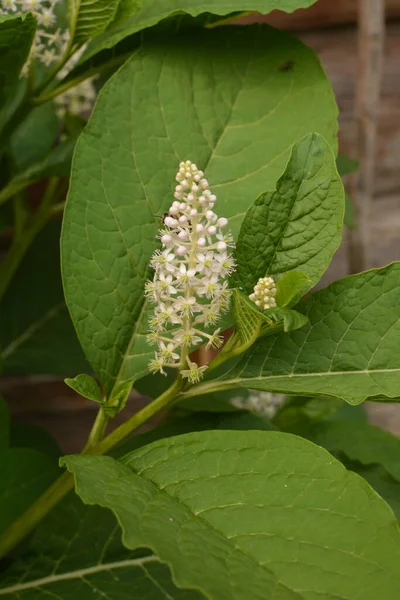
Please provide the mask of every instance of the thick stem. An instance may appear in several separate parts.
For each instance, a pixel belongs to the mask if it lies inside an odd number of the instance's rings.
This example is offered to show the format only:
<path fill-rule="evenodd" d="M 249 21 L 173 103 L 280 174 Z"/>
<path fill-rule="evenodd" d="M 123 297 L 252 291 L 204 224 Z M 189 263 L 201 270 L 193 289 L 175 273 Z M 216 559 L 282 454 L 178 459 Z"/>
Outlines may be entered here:
<path fill-rule="evenodd" d="M 4 557 L 25 537 L 29 534 L 48 513 L 74 486 L 73 475 L 65 472 L 24 514 L 20 516 L 0 538 L 0 558 Z M 159 412 L 172 404 L 181 391 L 182 387 L 182 381 L 179 377 L 169 389 L 119 427 L 97 444 L 89 447 L 88 443 L 83 451 L 87 454 L 94 454 L 99 455 L 104 454 Z M 94 437 L 98 435 L 102 423 L 95 424 L 93 428 L 95 430 Z"/>

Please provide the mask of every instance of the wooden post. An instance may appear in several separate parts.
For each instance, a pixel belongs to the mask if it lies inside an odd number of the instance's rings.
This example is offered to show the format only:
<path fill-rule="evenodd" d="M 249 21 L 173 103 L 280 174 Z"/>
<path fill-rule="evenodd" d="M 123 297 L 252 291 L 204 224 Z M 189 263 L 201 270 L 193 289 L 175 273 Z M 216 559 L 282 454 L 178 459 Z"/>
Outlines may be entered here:
<path fill-rule="evenodd" d="M 354 154 L 360 162 L 359 170 L 350 179 L 350 194 L 354 203 L 355 213 L 359 228 L 349 231 L 348 236 L 348 261 L 350 273 L 357 273 L 369 267 L 370 231 L 370 210 L 373 197 L 376 154 L 377 126 L 382 68 L 383 63 L 385 16 L 385 0 L 358 0 L 359 25 L 358 34 L 358 73 L 356 87 L 355 115 L 356 119 L 356 146 Z"/>

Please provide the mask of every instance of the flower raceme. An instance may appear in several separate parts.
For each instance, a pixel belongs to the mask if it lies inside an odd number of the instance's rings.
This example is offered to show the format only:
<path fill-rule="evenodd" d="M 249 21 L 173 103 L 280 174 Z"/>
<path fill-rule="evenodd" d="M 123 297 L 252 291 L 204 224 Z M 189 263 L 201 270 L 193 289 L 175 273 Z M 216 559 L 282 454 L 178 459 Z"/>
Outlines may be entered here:
<path fill-rule="evenodd" d="M 154 253 L 151 264 L 155 271 L 153 280 L 146 283 L 146 296 L 155 306 L 150 322 L 151 331 L 147 338 L 149 343 L 156 346 L 155 357 L 150 363 L 150 371 L 165 373 L 164 367 L 178 368 L 182 376 L 195 384 L 201 379 L 207 367 L 198 365 L 189 359 L 190 349 L 205 341 L 208 348 L 218 348 L 223 344 L 219 329 L 214 328 L 221 314 L 228 309 L 231 294 L 226 279 L 234 270 L 234 261 L 228 249 L 234 243 L 231 234 L 222 232 L 228 223 L 226 218 L 220 217 L 213 211 L 216 197 L 209 189 L 208 181 L 194 163 L 188 160 L 180 163 L 176 177 L 175 200 L 164 218 L 164 228 L 158 233 L 163 248 Z"/>

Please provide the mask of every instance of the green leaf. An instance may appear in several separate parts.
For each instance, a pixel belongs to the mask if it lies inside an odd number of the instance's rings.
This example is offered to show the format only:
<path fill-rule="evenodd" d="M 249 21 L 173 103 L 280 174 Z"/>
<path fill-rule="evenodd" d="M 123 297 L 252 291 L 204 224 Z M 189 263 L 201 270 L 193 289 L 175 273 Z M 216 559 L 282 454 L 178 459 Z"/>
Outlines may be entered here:
<path fill-rule="evenodd" d="M 400 521 L 400 483 L 391 477 L 384 468 L 378 465 L 366 466 L 354 461 L 345 460 L 341 459 L 347 468 L 357 473 L 367 481 L 385 501 L 389 504 L 396 516 L 398 521 Z"/>
<path fill-rule="evenodd" d="M 182 411 L 181 408 L 185 409 L 186 402 L 169 413 L 167 419 L 157 426 L 149 431 L 133 436 L 125 441 L 110 452 L 114 458 L 120 458 L 131 452 L 156 441 L 190 433 L 203 431 L 230 430 L 276 430 L 276 427 L 272 424 L 270 420 L 260 415 L 244 410 L 237 409 L 233 412 L 218 412 L 218 410 L 213 411 L 206 409 L 202 413 L 200 405 L 195 413 Z"/>
<path fill-rule="evenodd" d="M 394 436 L 387 431 L 364 422 L 331 421 L 317 424 L 307 433 L 307 438 L 315 443 L 324 447 L 331 452 L 343 454 L 352 461 L 357 461 L 364 465 L 377 464 L 383 466 L 392 477 L 400 482 L 400 439 Z"/>
<path fill-rule="evenodd" d="M 190 434 L 159 441 L 129 454 L 121 461 L 99 456 L 76 456 L 63 458 L 63 463 L 75 474 L 77 492 L 85 502 L 111 508 L 121 523 L 124 545 L 129 548 L 149 547 L 172 569 L 174 579 L 180 587 L 195 588 L 214 600 L 268 599 L 272 600 L 361 597 L 365 600 L 393 600 L 400 592 L 400 577 L 398 566 L 400 555 L 400 534 L 392 511 L 363 479 L 348 471 L 326 451 L 303 439 L 279 432 L 214 432 Z"/>
<path fill-rule="evenodd" d="M 26 13 L 15 16 L 10 16 L 0 15 L 0 106 L 4 103 L 8 95 L 17 84 L 21 70 L 27 59 L 34 36 L 36 25 L 35 19 L 31 13 Z"/>
<path fill-rule="evenodd" d="M 0 453 L 8 448 L 9 442 L 9 429 L 10 423 L 9 412 L 6 404 L 3 398 L 0 395 Z"/>
<path fill-rule="evenodd" d="M 336 109 L 329 85 L 314 54 L 292 37 L 267 27 L 251 27 L 230 27 L 220 31 L 201 31 L 146 43 L 103 87 L 88 125 L 80 137 L 75 151 L 70 190 L 65 213 L 62 242 L 63 277 L 67 302 L 82 345 L 108 397 L 114 388 L 144 376 L 153 353 L 146 343 L 148 311 L 143 294 L 145 280 L 150 277 L 149 260 L 157 245 L 156 236 L 162 214 L 171 204 L 178 162 L 189 157 L 206 170 L 212 189 L 219 195 L 217 213 L 231 218 L 232 229 L 237 231 L 245 211 L 254 198 L 267 187 L 273 187 L 286 162 L 293 143 L 312 128 L 320 131 L 335 145 Z M 288 73 L 279 71 L 278 66 L 291 55 L 296 55 L 296 69 Z"/>
<path fill-rule="evenodd" d="M 240 386 L 280 393 L 320 396 L 337 397 L 351 404 L 358 404 L 365 400 L 397 398 L 400 387 L 400 366 L 397 349 L 400 343 L 400 306 L 398 299 L 400 288 L 400 263 L 393 263 L 387 267 L 372 270 L 340 280 L 310 296 L 296 306 L 297 311 L 308 317 L 310 323 L 301 329 L 284 335 L 278 334 L 257 342 L 224 377 L 208 384 L 203 392 Z"/>
<path fill-rule="evenodd" d="M 59 474 L 56 457 L 28 448 L 11 448 L 0 455 L 0 533 L 4 532 L 16 518 L 20 516 L 55 480 Z"/>
<path fill-rule="evenodd" d="M 350 158 L 343 154 L 339 154 L 336 160 L 336 165 L 341 178 L 357 170 L 359 165 L 358 161 Z M 351 197 L 346 192 L 345 197 L 345 207 L 344 224 L 351 228 L 357 228 L 357 223 L 355 217 L 353 203 Z"/>
<path fill-rule="evenodd" d="M 43 160 L 49 153 L 59 132 L 59 121 L 56 115 L 53 102 L 48 102 L 35 108 L 22 123 L 12 136 L 11 141 L 11 150 L 14 162 L 19 172 L 28 168 L 31 164 Z"/>
<path fill-rule="evenodd" d="M 60 272 L 59 242 L 60 224 L 54 221 L 44 229 L 31 246 L 14 277 L 0 305 L 0 356 L 3 374 L 46 373 L 66 376 L 90 369 L 80 347 L 64 301 Z"/>
<path fill-rule="evenodd" d="M 11 197 L 19 191 L 40 180 L 55 176 L 68 176 L 70 172 L 71 161 L 76 141 L 75 139 L 68 139 L 55 146 L 44 158 L 33 163 L 23 171 L 14 176 L 4 189 L 0 191 L 0 204 Z"/>
<path fill-rule="evenodd" d="M 9 448 L 9 418 L 4 401 L 0 398 L 0 429 L 0 534 L 4 532 L 14 520 L 22 514 L 53 482 L 59 474 L 56 456 L 52 456 L 30 448 L 15 447 Z"/>
<path fill-rule="evenodd" d="M 276 296 L 276 302 L 278 307 L 286 307 L 292 305 L 299 296 L 301 290 L 305 284 L 309 282 L 309 278 L 303 272 L 290 270 L 283 274 L 276 283 L 276 287 L 277 291 Z"/>
<path fill-rule="evenodd" d="M 343 404 L 343 401 L 337 398 L 313 398 L 298 396 L 287 396 L 284 405 L 279 408 L 273 419 L 274 424 L 281 430 L 287 432 L 296 434 L 307 438 L 311 426 L 316 422 L 329 418 L 337 412 L 339 407 Z M 357 407 L 350 407 L 354 409 Z"/>
<path fill-rule="evenodd" d="M 292 12 L 297 9 L 306 7 L 314 4 L 316 0 L 240 0 L 180 0 L 146 0 L 121 0 L 115 20 L 103 34 L 91 42 L 82 60 L 88 59 L 102 50 L 112 48 L 119 42 L 128 36 L 153 26 L 170 16 L 185 13 L 194 17 L 206 12 L 221 16 L 225 16 L 238 11 L 256 11 L 266 14 L 275 9 L 287 12 Z"/>
<path fill-rule="evenodd" d="M 336 159 L 336 166 L 339 173 L 341 177 L 343 177 L 357 170 L 359 166 L 359 162 L 358 161 L 347 156 L 342 154 L 339 154 Z"/>
<path fill-rule="evenodd" d="M 322 137 L 314 133 L 306 136 L 294 145 L 289 162 L 284 173 L 277 183 L 276 191 L 261 194 L 247 212 L 239 234 L 235 254 L 237 269 L 232 278 L 235 286 L 250 294 L 259 278 L 269 275 L 275 278 L 296 269 L 300 270 L 308 279 L 304 281 L 298 296 L 302 295 L 317 283 L 329 264 L 341 241 L 344 209 L 344 195 L 342 183 L 336 169 L 334 157 L 330 148 Z"/>
<path fill-rule="evenodd" d="M 10 447 L 30 448 L 51 456 L 60 457 L 61 452 L 55 440 L 47 431 L 40 427 L 35 425 L 29 424 L 12 419 L 10 425 Z"/>
<path fill-rule="evenodd" d="M 69 494 L 40 524 L 30 541 L 29 550 L 15 560 L 7 569 L 3 569 L 0 578 L 0 598 L 7 600 L 39 600 L 49 597 L 59 600 L 88 600 L 88 598 L 118 600 L 201 600 L 205 597 L 197 592 L 176 589 L 167 566 L 162 564 L 156 556 L 143 550 L 132 552 L 125 549 L 120 542 L 120 534 L 117 522 L 111 512 L 95 507 L 85 507 L 75 494 Z"/>
<path fill-rule="evenodd" d="M 103 398 L 101 390 L 97 382 L 94 378 L 89 375 L 85 374 L 80 374 L 73 378 L 67 378 L 64 380 L 67 385 L 74 390 L 79 394 L 84 397 L 90 400 L 103 404 Z"/>
<path fill-rule="evenodd" d="M 345 209 L 344 224 L 347 226 L 351 228 L 357 228 L 357 221 L 355 216 L 355 212 L 353 202 L 350 196 L 346 192 L 345 197 Z"/>
<path fill-rule="evenodd" d="M 68 18 L 72 44 L 82 44 L 100 34 L 103 33 L 114 17 L 119 4 L 119 0 L 69 0 L 68 9 Z"/>
<path fill-rule="evenodd" d="M 286 332 L 297 329 L 305 325 L 308 321 L 307 317 L 293 310 L 282 308 L 274 308 L 261 312 L 254 303 L 244 294 L 239 289 L 235 289 L 232 298 L 232 313 L 235 325 L 235 333 L 222 350 L 222 352 L 231 352 L 234 346 L 234 355 L 242 353 L 252 345 L 259 336 L 271 335 L 277 331 L 282 330 Z"/>

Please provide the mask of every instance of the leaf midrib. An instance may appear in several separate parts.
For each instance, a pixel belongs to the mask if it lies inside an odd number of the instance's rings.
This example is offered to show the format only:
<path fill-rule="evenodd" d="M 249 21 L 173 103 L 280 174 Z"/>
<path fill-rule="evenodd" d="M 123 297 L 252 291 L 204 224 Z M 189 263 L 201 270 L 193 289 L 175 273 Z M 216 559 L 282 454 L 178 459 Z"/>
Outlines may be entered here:
<path fill-rule="evenodd" d="M 56 575 L 52 575 L 21 584 L 17 584 L 4 588 L 0 588 L 0 596 L 25 590 L 62 581 L 84 578 L 85 576 L 114 569 L 133 567 L 141 567 L 147 563 L 152 562 L 160 562 L 158 558 L 154 555 L 139 558 L 100 564 L 85 568 Z"/>

